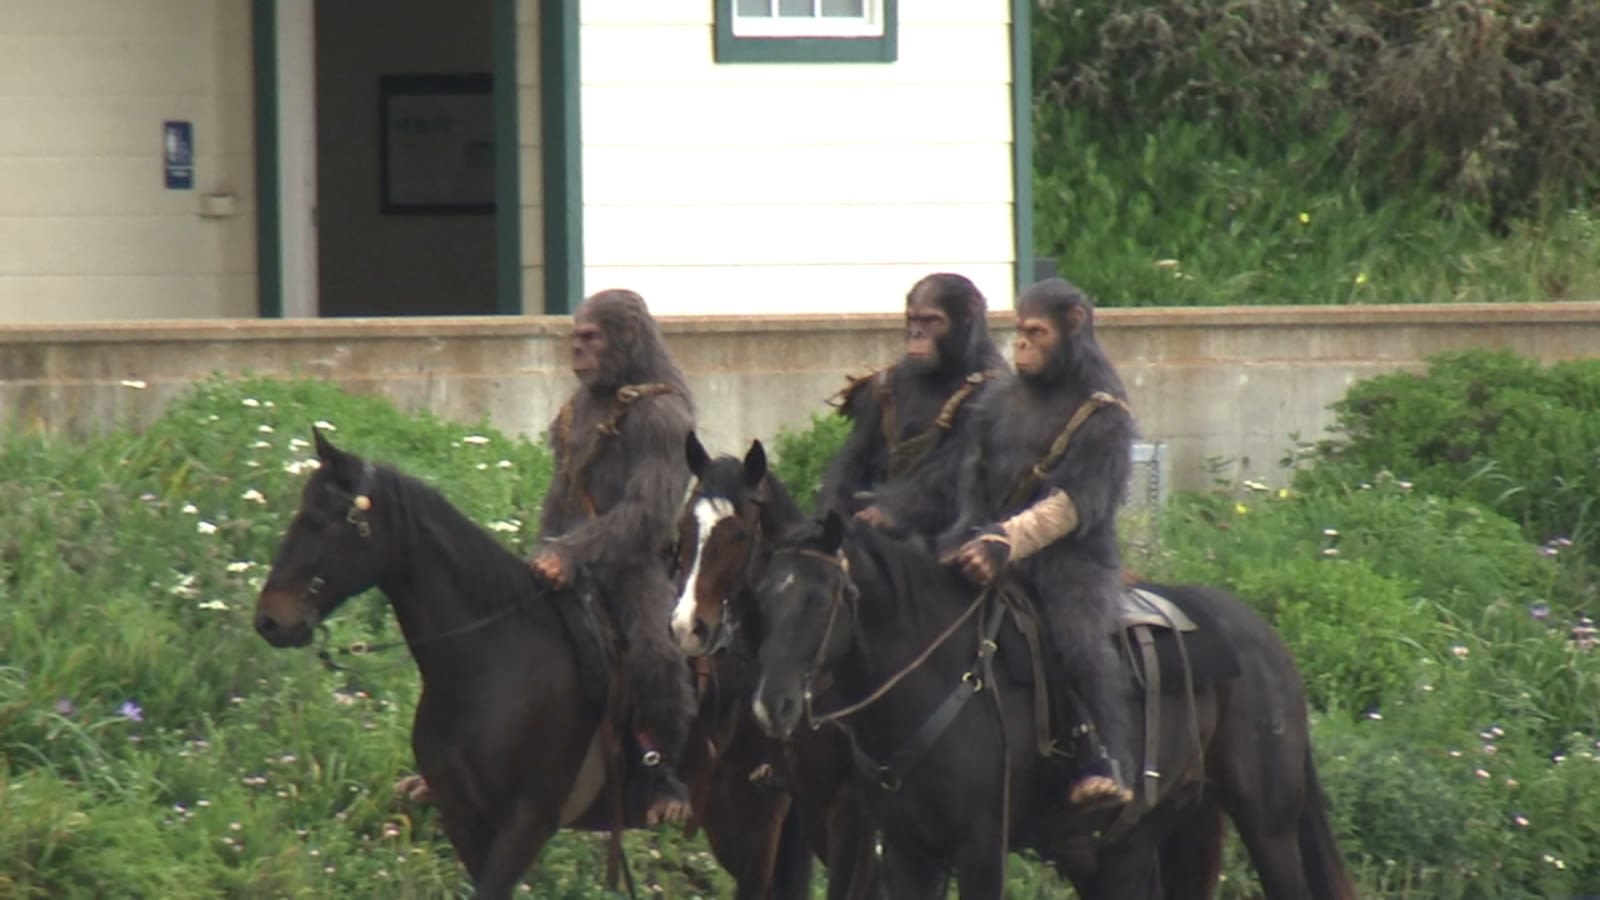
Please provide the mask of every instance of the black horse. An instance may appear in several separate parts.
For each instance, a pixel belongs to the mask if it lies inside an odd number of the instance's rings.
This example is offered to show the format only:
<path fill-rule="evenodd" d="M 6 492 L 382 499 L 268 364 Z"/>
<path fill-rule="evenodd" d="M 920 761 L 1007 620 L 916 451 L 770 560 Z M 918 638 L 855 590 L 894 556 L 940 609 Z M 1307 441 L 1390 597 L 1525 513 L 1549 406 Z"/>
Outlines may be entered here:
<path fill-rule="evenodd" d="M 619 677 L 594 676 L 594 651 L 585 656 L 579 643 L 587 633 L 571 612 L 584 607 L 580 582 L 569 591 L 551 592 L 537 584 L 526 563 L 449 503 L 438 491 L 409 476 L 341 450 L 314 431 L 320 466 L 309 478 L 257 602 L 256 629 L 275 648 L 311 644 L 315 630 L 349 598 L 376 586 L 388 599 L 422 678 L 412 735 L 417 767 L 429 787 L 446 833 L 470 876 L 478 898 L 507 898 L 558 828 L 605 831 L 642 825 L 644 795 L 630 763 L 641 754 L 621 751 L 628 729 L 613 727 L 624 706 Z M 804 897 L 806 883 L 790 884 L 774 868 L 779 838 L 800 841 L 786 797 L 748 790 L 730 800 L 724 792 L 696 814 L 720 863 L 739 880 L 739 897 Z M 693 740 L 683 764 L 687 773 L 711 770 L 709 778 L 731 770 L 743 784 L 752 760 L 711 759 Z M 610 686 L 597 697 L 591 685 L 599 679 Z"/>
<path fill-rule="evenodd" d="M 750 594 L 770 559 L 772 536 L 804 517 L 780 479 L 768 470 L 763 445 L 755 440 L 743 460 L 726 454 L 712 458 L 692 430 L 685 440 L 686 462 L 695 480 L 679 515 L 674 567 L 680 597 L 672 619 L 673 632 L 681 648 L 694 659 L 718 659 L 719 670 L 741 676 L 720 685 L 724 698 L 737 705 L 724 741 L 729 747 L 760 745 L 752 752 L 761 759 L 749 776 L 752 782 L 792 794 L 814 852 L 828 868 L 828 896 L 837 900 L 878 896 L 876 834 L 854 781 L 848 741 L 835 729 L 797 734 L 790 751 L 763 733 L 752 717 L 751 704 L 757 677 L 753 636 L 733 628 L 734 617 L 722 614 L 729 605 L 749 606 Z"/>
<path fill-rule="evenodd" d="M 1211 897 L 1220 873 L 1225 815 L 1242 836 L 1268 898 L 1352 898 L 1356 894 L 1332 835 L 1312 759 L 1302 681 L 1287 649 L 1268 623 L 1235 596 L 1214 588 L 1141 584 L 1205 626 L 1186 635 L 1199 652 L 1209 641 L 1234 663 L 1233 673 L 1204 680 L 1205 666 L 1175 672 L 1164 662 L 1137 676 L 1157 696 L 1153 753 L 1141 756 L 1141 795 L 1124 811 L 1080 811 L 1067 806 L 1062 768 L 1042 754 L 1033 684 L 1040 682 L 1024 632 L 996 615 L 996 601 L 974 590 L 922 546 L 830 515 L 818 526 L 797 516 L 767 555 L 754 595 L 697 605 L 690 629 L 708 640 L 737 627 L 758 644 L 762 674 L 754 711 L 771 735 L 790 738 L 804 719 L 843 725 L 857 748 L 857 770 L 884 838 L 883 879 L 891 897 L 940 897 L 953 870 L 964 898 L 1001 897 L 1007 849 L 1031 848 L 1062 871 L 1085 898 Z M 824 684 L 857 702 L 832 714 L 813 707 Z M 1130 689 L 1135 722 L 1145 722 L 1143 696 Z M 720 559 L 740 559 L 739 547 L 723 547 Z M 996 728 L 996 703 L 1003 712 L 1004 730 Z M 1143 746 L 1145 727 L 1131 736 Z"/>

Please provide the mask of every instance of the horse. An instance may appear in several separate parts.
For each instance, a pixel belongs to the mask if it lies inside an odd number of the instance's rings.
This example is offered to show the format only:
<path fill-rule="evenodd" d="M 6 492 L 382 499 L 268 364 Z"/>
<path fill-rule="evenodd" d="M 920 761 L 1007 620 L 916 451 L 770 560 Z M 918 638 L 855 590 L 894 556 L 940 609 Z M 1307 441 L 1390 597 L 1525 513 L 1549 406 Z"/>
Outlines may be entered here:
<path fill-rule="evenodd" d="M 1303 682 L 1290 652 L 1270 624 L 1239 597 L 1214 587 L 1136 582 L 1123 640 L 1130 681 L 1144 685 L 1143 697 L 1130 686 L 1134 743 L 1143 743 L 1138 797 L 1120 809 L 1082 810 L 1064 800 L 1068 774 L 1053 758 L 1048 709 L 1035 688 L 1059 689 L 1042 672 L 1044 652 L 1025 612 L 1009 612 L 996 592 L 977 592 L 916 539 L 902 539 L 830 513 L 820 522 L 790 521 L 775 541 L 747 608 L 699 603 L 692 628 L 707 636 L 736 627 L 729 614 L 750 618 L 761 672 L 752 708 L 761 727 L 776 739 L 796 736 L 804 716 L 811 731 L 831 722 L 849 735 L 859 780 L 883 837 L 882 879 L 890 898 L 942 897 L 952 869 L 963 898 L 1001 898 L 1008 853 L 1013 847 L 1031 849 L 1062 872 L 1084 898 L 1212 897 L 1220 875 L 1225 816 L 1240 834 L 1268 900 L 1347 900 L 1357 895 L 1333 835 L 1312 755 Z M 825 680 L 838 695 L 864 698 L 830 713 L 814 707 Z M 1210 641 L 1209 663 L 1190 665 L 1184 641 L 1202 651 Z"/>
<path fill-rule="evenodd" d="M 762 740 L 764 760 L 750 775 L 752 781 L 772 786 L 788 782 L 816 856 L 828 868 L 830 900 L 878 896 L 876 836 L 860 798 L 852 788 L 848 746 L 836 732 L 807 732 L 795 737 L 792 755 L 781 744 L 765 737 L 753 721 L 750 704 L 755 684 L 753 643 L 723 612 L 731 602 L 745 605 L 770 556 L 771 538 L 803 516 L 781 479 L 767 468 L 764 446 L 756 439 L 742 460 L 726 454 L 712 458 L 691 429 L 685 441 L 685 458 L 694 480 L 679 514 L 673 569 L 680 596 L 672 621 L 674 634 L 684 652 L 697 659 L 717 658 L 744 663 L 747 674 L 741 682 L 722 684 L 724 695 L 739 706 L 733 739 Z"/>
<path fill-rule="evenodd" d="M 417 767 L 429 787 L 444 831 L 473 883 L 474 896 L 488 900 L 507 898 L 559 828 L 612 832 L 614 853 L 620 855 L 620 829 L 642 827 L 648 771 L 621 747 L 633 736 L 617 726 L 626 703 L 601 635 L 604 627 L 581 569 L 572 588 L 554 592 L 539 585 L 525 562 L 451 504 L 438 490 L 390 466 L 379 465 L 336 447 L 313 428 L 319 464 L 304 486 L 298 510 L 283 535 L 256 605 L 255 628 L 275 648 L 308 647 L 318 629 L 349 598 L 376 587 L 387 597 L 422 680 L 411 736 Z M 774 861 L 781 841 L 800 842 L 799 825 L 785 798 L 748 790 L 731 800 L 724 792 L 696 814 L 720 863 L 739 881 L 739 898 L 802 898 L 809 894 L 809 870 L 786 874 Z M 682 765 L 689 778 L 708 768 L 745 772 L 760 758 L 712 760 L 692 738 Z"/>

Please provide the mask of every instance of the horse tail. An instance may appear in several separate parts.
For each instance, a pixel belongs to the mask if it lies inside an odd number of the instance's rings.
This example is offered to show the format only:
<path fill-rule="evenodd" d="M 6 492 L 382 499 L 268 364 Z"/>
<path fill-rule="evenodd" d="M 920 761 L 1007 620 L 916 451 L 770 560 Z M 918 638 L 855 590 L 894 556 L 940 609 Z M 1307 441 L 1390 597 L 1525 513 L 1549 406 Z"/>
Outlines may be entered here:
<path fill-rule="evenodd" d="M 1316 900 L 1358 900 L 1356 888 L 1347 870 L 1333 833 L 1322 788 L 1315 767 L 1310 745 L 1305 751 L 1304 772 L 1305 803 L 1299 816 L 1298 839 L 1300 854 L 1308 883 Z"/>
<path fill-rule="evenodd" d="M 791 802 L 782 823 L 775 855 L 771 886 L 772 892 L 771 896 L 777 900 L 804 900 L 811 897 L 812 849 L 804 829 L 798 804 Z"/>

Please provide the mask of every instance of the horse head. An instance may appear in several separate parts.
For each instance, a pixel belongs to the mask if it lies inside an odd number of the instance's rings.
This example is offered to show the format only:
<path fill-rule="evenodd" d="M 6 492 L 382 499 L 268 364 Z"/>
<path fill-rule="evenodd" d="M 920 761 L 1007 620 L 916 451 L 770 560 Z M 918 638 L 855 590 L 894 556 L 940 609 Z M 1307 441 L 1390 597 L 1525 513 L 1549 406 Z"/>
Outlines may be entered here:
<path fill-rule="evenodd" d="M 789 537 L 774 548 L 769 564 L 754 592 L 755 606 L 765 634 L 782 639 L 761 641 L 758 652 L 760 679 L 753 698 L 753 710 L 758 723 L 769 736 L 786 740 L 798 726 L 802 712 L 808 712 L 815 677 L 837 664 L 851 646 L 855 602 L 859 595 L 844 549 L 845 521 L 831 509 L 817 527 Z"/>
<path fill-rule="evenodd" d="M 683 651 L 692 656 L 708 656 L 726 647 L 736 632 L 741 615 L 738 599 L 752 588 L 763 559 L 763 515 L 768 496 L 769 472 L 764 448 L 759 440 L 753 441 L 743 460 L 725 454 L 712 458 L 691 430 L 685 444 L 687 462 L 695 480 L 678 519 L 674 568 L 679 596 L 670 622 L 674 636 Z"/>
<path fill-rule="evenodd" d="M 310 644 L 316 628 L 347 599 L 376 585 L 382 570 L 384 535 L 381 516 L 374 518 L 372 512 L 382 506 L 378 473 L 374 464 L 332 445 L 318 429 L 312 429 L 319 463 L 303 489 L 299 507 L 283 536 L 256 603 L 255 628 L 274 647 L 296 647 Z"/>

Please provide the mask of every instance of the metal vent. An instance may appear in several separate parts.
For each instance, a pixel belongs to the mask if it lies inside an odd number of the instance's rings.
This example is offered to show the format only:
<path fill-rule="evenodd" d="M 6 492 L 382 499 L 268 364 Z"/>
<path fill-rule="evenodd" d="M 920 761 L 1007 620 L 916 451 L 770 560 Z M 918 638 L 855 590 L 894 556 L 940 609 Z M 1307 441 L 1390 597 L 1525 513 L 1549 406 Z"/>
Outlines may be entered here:
<path fill-rule="evenodd" d="M 1168 450 L 1164 444 L 1139 442 L 1134 444 L 1132 455 L 1133 464 L 1127 501 L 1121 512 L 1121 530 L 1125 553 L 1131 563 L 1150 558 L 1155 552 L 1159 534 L 1160 514 L 1164 508 L 1169 490 Z"/>

